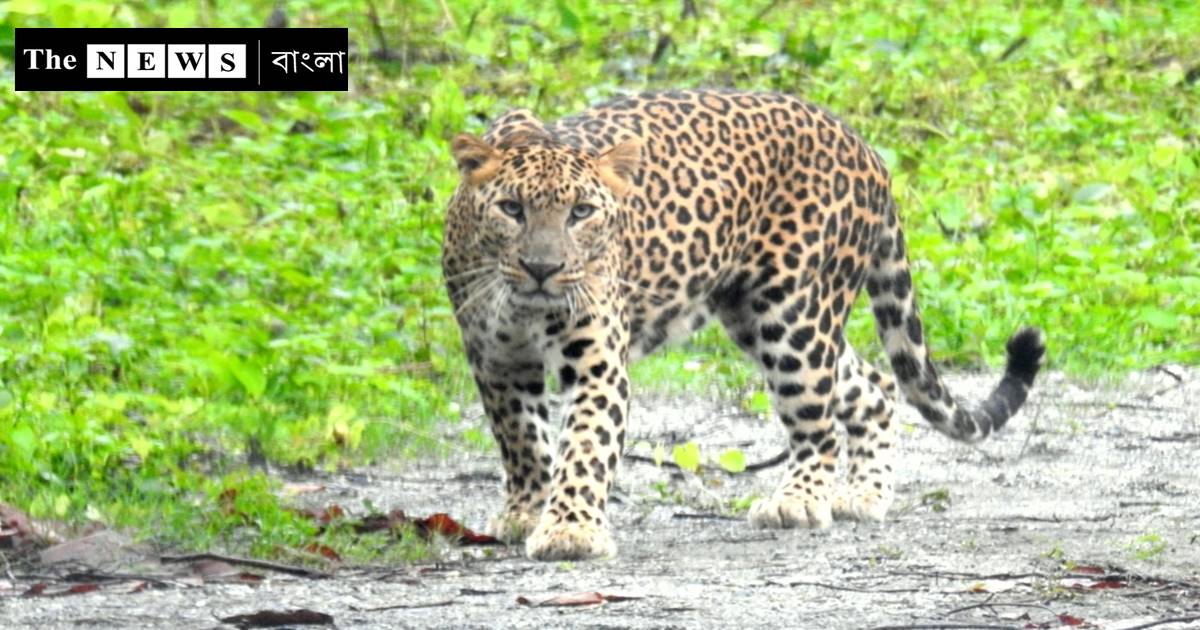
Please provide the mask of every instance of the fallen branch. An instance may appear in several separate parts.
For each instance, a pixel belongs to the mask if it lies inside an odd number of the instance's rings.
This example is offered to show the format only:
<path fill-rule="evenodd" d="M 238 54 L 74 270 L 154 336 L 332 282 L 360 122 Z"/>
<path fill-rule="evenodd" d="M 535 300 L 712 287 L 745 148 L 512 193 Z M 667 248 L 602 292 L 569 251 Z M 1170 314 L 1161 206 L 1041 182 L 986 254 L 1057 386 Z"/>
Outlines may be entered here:
<path fill-rule="evenodd" d="M 1103 522 L 1117 518 L 1117 514 L 1105 513 L 1107 514 L 1071 517 L 1054 515 L 1046 517 L 1029 515 L 1007 515 L 1002 520 L 1007 521 L 1030 522 L 1058 523 L 1075 522 Z M 997 520 L 994 516 L 968 519 L 989 522 Z"/>
<path fill-rule="evenodd" d="M 721 514 L 701 513 L 688 513 L 679 512 L 672 514 L 672 519 L 687 520 L 717 520 L 738 521 L 742 520 L 740 518 Z"/>
<path fill-rule="evenodd" d="M 1048 401 L 1041 404 L 1059 407 L 1076 407 L 1097 408 L 1109 411 L 1118 409 L 1129 410 L 1155 412 L 1185 412 L 1190 410 L 1183 407 L 1170 407 L 1147 405 L 1141 405 L 1129 403 L 1114 403 L 1098 401 Z"/>
<path fill-rule="evenodd" d="M 1057 613 L 1051 609 L 1041 604 L 1023 603 L 1005 603 L 990 601 L 965 606 L 951 610 L 943 614 L 943 616 L 948 616 L 974 609 L 983 608 L 991 608 L 1000 607 L 1019 608 L 1036 609 L 1048 612 L 1057 618 L 1059 613 Z"/>
<path fill-rule="evenodd" d="M 1186 442 L 1200 439 L 1200 432 L 1185 433 L 1183 432 L 1177 432 L 1169 435 L 1159 436 L 1149 436 L 1149 440 L 1156 442 Z"/>
<path fill-rule="evenodd" d="M 1192 589 L 1200 589 L 1200 584 L 1186 581 L 1166 579 L 1156 577 L 1116 571 L 1108 573 L 1085 573 L 1068 571 L 1061 574 L 1051 574 L 1035 572 L 1020 573 L 977 574 L 964 572 L 943 571 L 911 571 L 893 570 L 886 573 L 893 576 L 920 577 L 977 581 L 992 580 L 1015 580 L 1028 578 L 1050 580 L 1075 579 L 1097 581 L 1113 580 L 1129 583 L 1137 582 L 1159 586 L 1173 586 Z"/>
<path fill-rule="evenodd" d="M 802 581 L 784 582 L 778 582 L 770 580 L 766 580 L 767 584 L 775 586 L 793 587 L 798 586 L 812 586 L 824 588 L 832 590 L 853 592 L 870 593 L 903 593 L 926 592 L 926 589 L 911 588 L 897 589 L 863 588 L 847 586 L 843 586 L 819 582 Z"/>
<path fill-rule="evenodd" d="M 1013 580 L 1026 578 L 1057 579 L 1063 577 L 1073 577 L 1069 574 L 1054 576 L 1042 573 L 1014 573 L 976 574 L 963 572 L 919 571 L 898 571 L 894 570 L 888 572 L 889 575 L 904 576 L 928 577 L 938 579 L 952 579 L 981 581 L 986 580 Z M 1082 578 L 1096 578 L 1096 575 L 1078 575 Z"/>
<path fill-rule="evenodd" d="M 916 625 L 878 625 L 868 630 L 1012 630 L 1016 626 L 1008 625 L 974 624 L 918 624 Z"/>
<path fill-rule="evenodd" d="M 1147 589 L 1141 590 L 1129 590 L 1119 593 L 1120 596 L 1129 598 L 1149 596 L 1154 594 L 1177 589 L 1188 590 L 1189 586 L 1185 584 L 1184 585 L 1171 583 L 1167 583 Z"/>
<path fill-rule="evenodd" d="M 137 581 L 150 583 L 162 586 L 176 586 L 181 584 L 176 576 L 117 573 L 108 573 L 88 570 L 82 572 L 70 573 L 62 577 L 62 581 L 79 583 L 96 582 L 108 582 Z"/>
<path fill-rule="evenodd" d="M 1136 626 L 1126 628 L 1123 630 L 1144 630 L 1144 629 L 1171 623 L 1185 623 L 1200 620 L 1200 615 L 1193 616 L 1168 618 L 1159 620 Z"/>
<path fill-rule="evenodd" d="M 16 580 L 12 571 L 10 563 L 7 554 L 0 552 L 0 559 L 2 559 L 4 564 L 4 571 L 9 580 L 15 582 Z"/>
<path fill-rule="evenodd" d="M 304 577 L 319 579 L 331 578 L 331 574 L 301 567 L 262 560 L 247 558 L 242 558 L 210 553 L 198 553 L 174 556 L 160 556 L 159 560 L 164 563 L 170 563 L 193 562 L 206 560 L 221 561 L 231 564 L 236 564 Z"/>
<path fill-rule="evenodd" d="M 375 612 L 402 609 L 414 609 L 444 607 L 456 603 L 455 599 L 432 602 L 413 604 L 401 604 L 377 607 L 363 608 L 352 606 L 349 609 L 359 612 Z"/>

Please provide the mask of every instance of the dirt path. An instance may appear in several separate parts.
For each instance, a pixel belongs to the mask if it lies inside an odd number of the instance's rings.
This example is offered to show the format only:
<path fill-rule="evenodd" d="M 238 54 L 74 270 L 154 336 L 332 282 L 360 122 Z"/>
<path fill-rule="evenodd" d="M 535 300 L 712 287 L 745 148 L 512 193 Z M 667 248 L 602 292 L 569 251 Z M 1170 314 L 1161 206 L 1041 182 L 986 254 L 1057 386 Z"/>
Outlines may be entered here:
<path fill-rule="evenodd" d="M 453 627 L 458 628 L 531 627 L 691 628 L 734 627 L 849 628 L 923 624 L 927 627 L 1057 627 L 1082 622 L 1084 627 L 1131 628 L 1172 618 L 1200 617 L 1200 370 L 1173 368 L 1133 376 L 1120 383 L 1083 384 L 1052 374 L 1041 380 L 1024 412 L 980 449 L 962 446 L 932 432 L 911 409 L 904 408 L 897 505 L 884 526 L 839 523 L 829 531 L 762 531 L 720 514 L 728 500 L 771 489 L 779 469 L 735 477 L 712 473 L 703 480 L 641 463 L 625 462 L 611 511 L 621 554 L 609 561 L 539 564 L 504 549 L 446 548 L 440 564 L 382 570 L 344 570 L 333 580 L 276 576 L 257 586 L 221 585 L 153 590 L 127 595 L 96 593 L 60 598 L 0 597 L 0 625 L 7 628 L 144 627 L 219 627 L 215 618 L 262 609 L 307 608 L 331 614 L 341 628 Z M 310 500 L 358 506 L 363 499 L 416 514 L 447 511 L 476 528 L 499 506 L 497 463 L 490 452 L 443 464 L 413 465 L 401 471 L 325 479 L 326 494 Z M 633 443 L 695 439 L 707 454 L 740 445 L 751 462 L 767 458 L 783 443 L 774 424 L 710 403 L 642 399 L 632 414 Z M 640 597 L 591 607 L 529 607 L 517 603 L 522 595 L 534 602 L 579 590 Z M 958 395 L 979 399 L 994 378 L 960 374 L 947 379 Z M 1182 621 L 1154 628 L 1187 628 Z"/>

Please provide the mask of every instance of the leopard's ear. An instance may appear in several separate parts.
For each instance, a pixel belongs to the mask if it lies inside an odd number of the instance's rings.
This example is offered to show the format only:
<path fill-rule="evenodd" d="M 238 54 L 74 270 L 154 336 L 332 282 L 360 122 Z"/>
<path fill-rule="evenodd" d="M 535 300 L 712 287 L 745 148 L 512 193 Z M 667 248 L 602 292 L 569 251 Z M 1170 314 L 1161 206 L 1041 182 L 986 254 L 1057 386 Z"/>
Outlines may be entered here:
<path fill-rule="evenodd" d="M 634 176 L 642 166 L 642 145 L 639 139 L 631 138 L 621 142 L 602 155 L 598 159 L 598 166 L 601 177 L 608 186 L 616 193 L 618 197 L 624 195 L 632 181 Z"/>
<path fill-rule="evenodd" d="M 464 181 L 471 185 L 480 185 L 494 176 L 500 165 L 500 154 L 496 149 L 473 135 L 467 134 L 460 134 L 452 140 L 451 150 Z"/>

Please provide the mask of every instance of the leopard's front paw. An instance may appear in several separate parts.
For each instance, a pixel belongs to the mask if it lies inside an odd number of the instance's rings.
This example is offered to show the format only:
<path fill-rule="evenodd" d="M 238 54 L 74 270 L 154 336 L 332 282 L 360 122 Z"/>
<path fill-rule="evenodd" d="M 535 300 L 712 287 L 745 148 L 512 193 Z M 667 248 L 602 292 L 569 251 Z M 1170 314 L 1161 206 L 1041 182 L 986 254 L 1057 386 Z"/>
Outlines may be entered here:
<path fill-rule="evenodd" d="M 485 530 L 487 534 L 509 544 L 523 541 L 536 526 L 538 519 L 538 514 L 524 509 L 516 509 L 510 508 L 490 519 Z"/>
<path fill-rule="evenodd" d="M 894 500 L 893 494 L 888 487 L 882 490 L 871 487 L 851 487 L 840 490 L 835 498 L 833 506 L 833 513 L 836 518 L 843 520 L 852 520 L 866 522 L 883 522 Z"/>
<path fill-rule="evenodd" d="M 822 529 L 830 527 L 832 523 L 831 502 L 827 496 L 803 493 L 793 490 L 778 490 L 771 497 L 757 501 L 750 507 L 749 518 L 751 525 L 758 528 L 775 529 L 805 528 L 810 529 Z"/>
<path fill-rule="evenodd" d="M 607 527 L 600 521 L 580 522 L 569 522 L 556 515 L 546 514 L 526 540 L 526 553 L 530 558 L 543 561 L 570 560 L 579 560 L 614 556 L 616 552 L 615 542 Z"/>

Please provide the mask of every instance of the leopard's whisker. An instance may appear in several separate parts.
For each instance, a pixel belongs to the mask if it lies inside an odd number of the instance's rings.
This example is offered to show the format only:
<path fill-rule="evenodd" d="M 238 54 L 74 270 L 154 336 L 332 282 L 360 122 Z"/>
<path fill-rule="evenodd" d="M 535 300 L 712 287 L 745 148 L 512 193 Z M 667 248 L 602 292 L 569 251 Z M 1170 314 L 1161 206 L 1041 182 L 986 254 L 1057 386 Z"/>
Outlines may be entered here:
<path fill-rule="evenodd" d="M 499 290 L 493 292 L 493 298 L 491 302 L 490 309 L 493 312 L 498 312 L 508 299 L 511 293 L 511 285 L 506 283 L 501 286 Z"/>
<path fill-rule="evenodd" d="M 586 285 L 578 285 L 575 290 L 575 291 L 580 303 L 582 312 L 585 315 L 592 315 L 594 314 L 592 301 L 588 293 L 588 289 Z"/>
<path fill-rule="evenodd" d="M 468 298 L 476 293 L 480 288 L 484 287 L 487 283 L 495 278 L 495 276 L 484 276 L 467 281 L 464 285 L 453 291 L 453 296 L 462 295 L 468 296 Z"/>
<path fill-rule="evenodd" d="M 593 315 L 598 314 L 600 306 L 599 302 L 592 288 L 587 285 L 583 285 L 583 293 L 585 296 L 588 303 L 588 312 Z"/>
<path fill-rule="evenodd" d="M 468 307 L 479 302 L 482 297 L 489 295 L 494 292 L 498 285 L 502 280 L 499 276 L 495 276 L 486 280 L 486 284 L 475 290 L 473 294 L 455 310 L 455 315 L 465 312 Z"/>
<path fill-rule="evenodd" d="M 450 276 L 444 277 L 444 282 L 452 282 L 464 278 L 473 276 L 490 271 L 496 270 L 493 264 L 486 264 L 481 266 L 459 272 Z"/>

